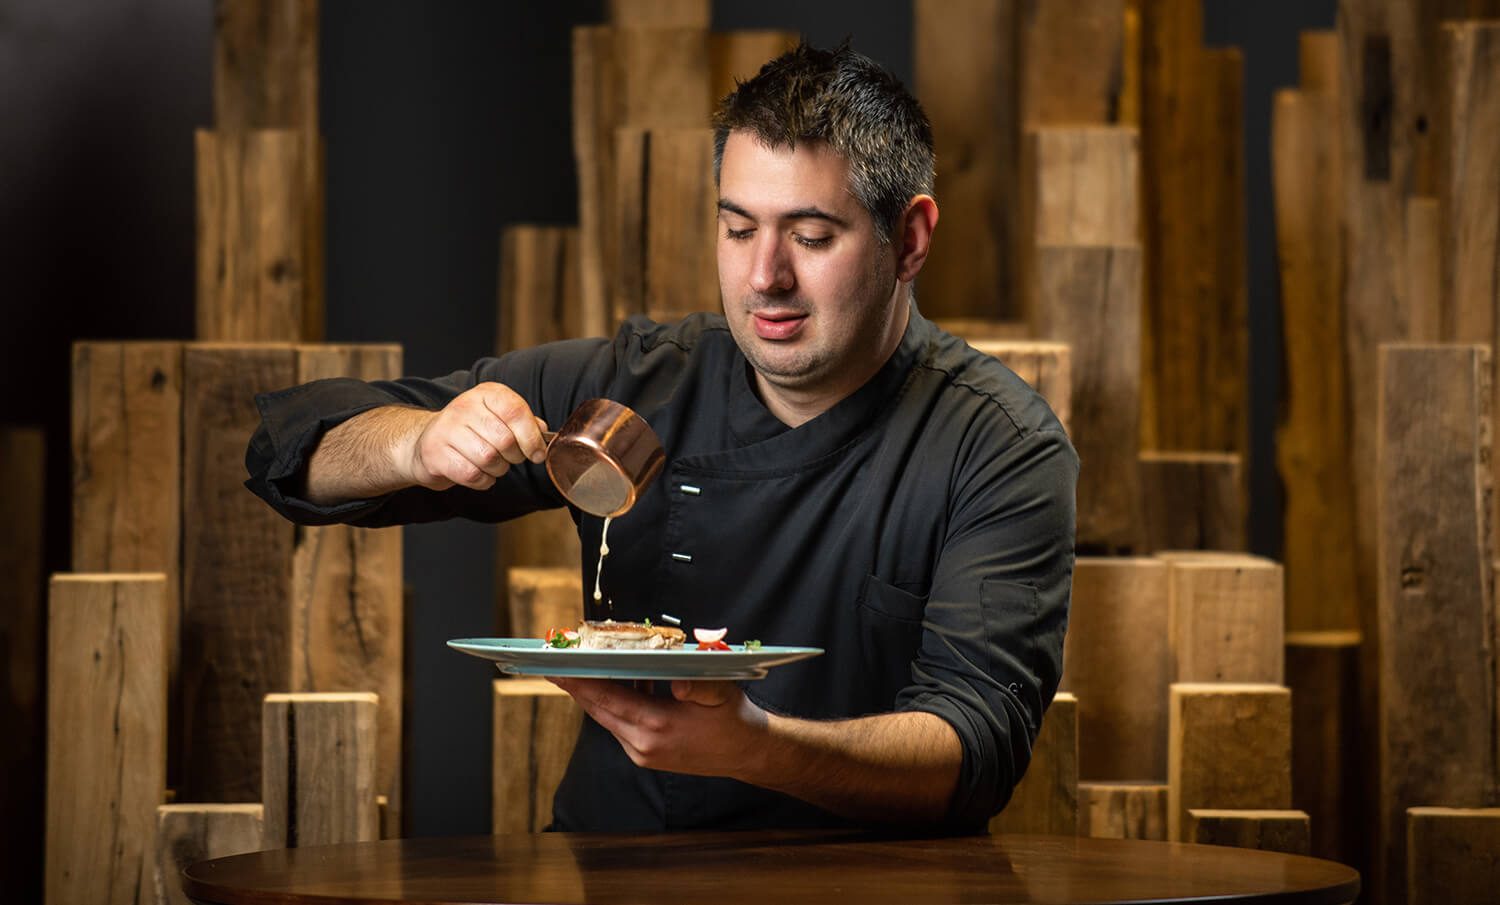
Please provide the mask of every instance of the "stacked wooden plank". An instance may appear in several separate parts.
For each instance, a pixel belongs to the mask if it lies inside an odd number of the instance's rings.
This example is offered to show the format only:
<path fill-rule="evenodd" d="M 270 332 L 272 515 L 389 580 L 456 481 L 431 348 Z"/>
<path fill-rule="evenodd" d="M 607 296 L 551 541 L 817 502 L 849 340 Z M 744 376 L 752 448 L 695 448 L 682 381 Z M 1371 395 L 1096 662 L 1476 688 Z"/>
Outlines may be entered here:
<path fill-rule="evenodd" d="M 0 426 L 0 503 L 0 650 L 5 672 L 3 710 L 10 737 L 0 749 L 0 766 L 8 780 L 0 786 L 0 812 L 10 816 L 0 831 L 0 874 L 8 878 L 13 895 L 28 901 L 40 900 L 42 892 L 42 842 L 35 828 L 42 825 L 44 810 L 42 783 L 45 762 L 44 629 L 46 615 L 43 576 L 45 441 L 41 427 Z"/>
<path fill-rule="evenodd" d="M 1311 852 L 1360 866 L 1373 902 L 1398 903 L 1446 881 L 1407 871 L 1430 863 L 1407 843 L 1408 809 L 1426 807 L 1484 808 L 1498 803 L 1496 752 L 1476 739 L 1494 733 L 1493 463 L 1489 448 L 1500 255 L 1500 26 L 1500 2 L 1473 0 L 1441 4 L 1396 4 L 1378 0 L 1341 0 L 1337 32 L 1302 36 L 1300 87 L 1277 94 L 1273 127 L 1273 161 L 1287 377 L 1277 454 L 1286 494 L 1288 680 L 1295 692 L 1297 801 L 1312 812 Z"/>
<path fill-rule="evenodd" d="M 221 0 L 217 5 L 213 82 L 214 128 L 197 132 L 198 258 L 197 335 L 200 339 L 230 341 L 294 341 L 323 338 L 323 233 L 324 227 L 323 156 L 318 122 L 318 5 L 316 0 Z"/>

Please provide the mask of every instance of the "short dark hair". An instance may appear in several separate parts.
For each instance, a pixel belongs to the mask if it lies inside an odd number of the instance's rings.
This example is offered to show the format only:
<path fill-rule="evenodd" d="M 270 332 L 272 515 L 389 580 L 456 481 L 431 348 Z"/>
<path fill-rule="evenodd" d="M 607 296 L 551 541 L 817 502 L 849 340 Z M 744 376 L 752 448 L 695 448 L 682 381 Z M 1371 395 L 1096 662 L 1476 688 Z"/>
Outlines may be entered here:
<path fill-rule="evenodd" d="M 850 163 L 850 190 L 872 217 L 882 241 L 890 241 L 898 221 L 912 197 L 933 192 L 934 155 L 931 125 L 918 102 L 895 77 L 869 58 L 852 50 L 847 40 L 832 50 L 820 50 L 806 43 L 765 64 L 759 72 L 720 101 L 713 117 L 715 145 L 714 174 L 718 182 L 725 144 L 731 132 L 747 131 L 768 147 L 795 147 L 800 142 L 824 142 Z"/>

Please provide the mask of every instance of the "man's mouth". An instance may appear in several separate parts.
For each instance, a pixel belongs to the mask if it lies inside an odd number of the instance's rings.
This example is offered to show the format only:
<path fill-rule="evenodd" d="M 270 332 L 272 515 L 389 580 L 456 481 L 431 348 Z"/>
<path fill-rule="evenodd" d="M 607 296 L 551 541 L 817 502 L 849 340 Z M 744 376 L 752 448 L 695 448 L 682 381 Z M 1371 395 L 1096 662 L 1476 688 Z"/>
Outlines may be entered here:
<path fill-rule="evenodd" d="M 753 320 L 757 336 L 763 339 L 777 341 L 787 340 L 796 336 L 801 330 L 807 319 L 807 313 L 798 311 L 769 309 L 753 312 Z"/>

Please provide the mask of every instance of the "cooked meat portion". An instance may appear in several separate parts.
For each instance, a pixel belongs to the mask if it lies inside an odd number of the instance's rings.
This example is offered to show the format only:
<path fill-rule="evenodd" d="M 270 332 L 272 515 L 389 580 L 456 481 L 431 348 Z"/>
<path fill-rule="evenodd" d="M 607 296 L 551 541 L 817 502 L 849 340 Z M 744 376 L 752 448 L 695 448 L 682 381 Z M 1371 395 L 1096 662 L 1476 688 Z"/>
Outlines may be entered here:
<path fill-rule="evenodd" d="M 641 623 L 606 621 L 584 621 L 578 628 L 581 649 L 668 649 L 681 647 L 685 639 L 685 633 L 677 627 L 650 625 Z"/>

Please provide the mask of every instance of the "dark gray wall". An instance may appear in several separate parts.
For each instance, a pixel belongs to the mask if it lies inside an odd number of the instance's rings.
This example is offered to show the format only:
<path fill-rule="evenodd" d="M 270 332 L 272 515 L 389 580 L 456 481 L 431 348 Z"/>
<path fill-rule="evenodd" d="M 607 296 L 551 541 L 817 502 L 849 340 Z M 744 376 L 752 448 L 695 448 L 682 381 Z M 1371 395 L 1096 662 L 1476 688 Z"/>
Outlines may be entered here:
<path fill-rule="evenodd" d="M 602 0 L 552 4 L 398 0 L 323 0 L 321 109 L 328 150 L 328 339 L 339 341 L 399 341 L 405 345 L 407 371 L 431 375 L 464 366 L 493 347 L 499 229 L 509 222 L 572 222 L 576 205 L 569 125 L 569 27 L 601 18 Z M 77 338 L 189 337 L 192 331 L 193 241 L 192 130 L 210 123 L 212 13 L 206 0 L 129 0 L 108 5 L 77 0 L 9 0 L 0 17 L 0 239 L 7 271 L 0 293 L 0 376 L 12 390 L 5 421 L 42 423 L 48 430 L 49 569 L 66 570 L 68 559 L 68 343 Z M 492 627 L 492 527 L 452 524 L 407 529 L 406 576 L 412 590 L 409 815 L 413 834 L 481 832 L 488 828 L 489 667 L 444 649 L 446 638 L 485 633 Z M 1258 552 L 1279 553 L 1279 499 L 1271 444 L 1280 376 L 1280 351 L 1269 193 L 1269 99 L 1274 88 L 1296 82 L 1296 31 L 1332 25 L 1334 0 L 1277 0 L 1255 4 L 1206 0 L 1205 39 L 1240 46 L 1246 50 L 1252 366 L 1252 539 Z M 719 0 L 713 13 L 716 28 L 778 27 L 800 30 L 821 45 L 852 36 L 854 45 L 911 82 L 910 2 Z"/>

